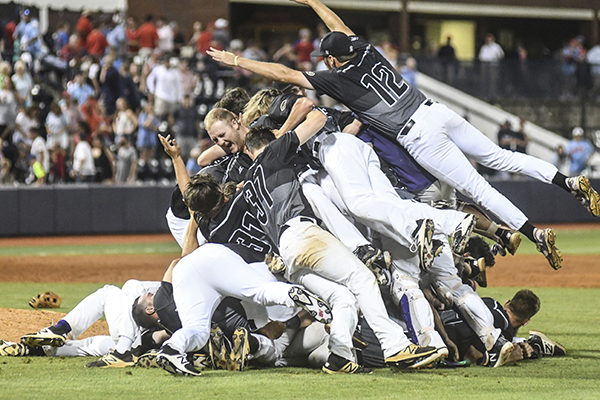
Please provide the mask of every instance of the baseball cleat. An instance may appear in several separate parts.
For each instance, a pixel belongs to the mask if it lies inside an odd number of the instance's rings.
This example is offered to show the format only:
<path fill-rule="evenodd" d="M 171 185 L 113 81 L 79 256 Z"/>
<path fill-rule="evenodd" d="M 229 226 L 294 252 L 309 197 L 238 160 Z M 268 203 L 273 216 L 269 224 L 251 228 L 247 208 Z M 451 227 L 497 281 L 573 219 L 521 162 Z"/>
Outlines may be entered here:
<path fill-rule="evenodd" d="M 194 367 L 187 359 L 186 355 L 180 353 L 168 345 L 164 345 L 158 353 L 156 360 L 158 364 L 161 368 L 174 375 L 193 376 L 200 376 L 201 372 Z"/>
<path fill-rule="evenodd" d="M 442 347 L 437 349 L 437 351 L 429 356 L 424 358 L 421 360 L 417 361 L 409 366 L 407 367 L 411 369 L 432 368 L 436 363 L 443 360 L 447 358 L 449 354 L 447 347 Z"/>
<path fill-rule="evenodd" d="M 227 369 L 230 371 L 243 371 L 248 362 L 248 355 L 250 351 L 249 337 L 249 333 L 246 328 L 240 327 L 234 331 L 232 337 L 233 345 L 227 365 Z"/>
<path fill-rule="evenodd" d="M 475 261 L 477 262 L 479 269 L 479 273 L 474 279 L 474 280 L 480 287 L 485 288 L 487 287 L 487 274 L 486 272 L 487 266 L 485 262 L 485 258 L 481 258 Z"/>
<path fill-rule="evenodd" d="M 421 219 L 416 221 L 417 223 L 417 227 L 412 234 L 414 241 L 413 243 L 416 247 L 415 251 L 411 245 L 411 250 L 416 252 L 419 258 L 419 265 L 422 270 L 426 271 L 430 269 L 433 263 L 436 252 L 432 238 L 434 231 L 434 222 L 430 219 Z"/>
<path fill-rule="evenodd" d="M 213 369 L 219 369 L 224 370 L 228 369 L 228 364 L 230 357 L 231 347 L 228 340 L 225 336 L 224 333 L 217 324 L 213 323 L 211 329 L 209 339 L 209 353 L 211 364 Z"/>
<path fill-rule="evenodd" d="M 597 217 L 600 215 L 600 195 L 592 187 L 587 177 L 583 176 L 576 176 L 578 177 L 567 178 L 567 185 L 571 189 L 571 193 L 586 207 L 592 216 Z"/>
<path fill-rule="evenodd" d="M 330 323 L 332 319 L 332 315 L 330 307 L 321 299 L 307 290 L 299 286 L 293 286 L 289 291 L 289 297 L 299 306 L 308 312 L 316 320 L 324 324 Z"/>
<path fill-rule="evenodd" d="M 508 234 L 508 238 L 502 237 L 499 238 L 499 242 L 511 255 L 515 255 L 516 252 L 521 242 L 521 237 L 520 232 L 512 231 Z"/>
<path fill-rule="evenodd" d="M 29 355 L 30 348 L 23 344 L 7 341 L 0 339 L 0 356 L 5 356 L 18 357 L 25 356 Z"/>
<path fill-rule="evenodd" d="M 322 371 L 328 374 L 372 374 L 372 370 L 364 367 L 352 361 L 348 360 L 344 358 L 331 353 L 328 358 L 327 362 L 322 366 Z"/>
<path fill-rule="evenodd" d="M 468 241 L 477 221 L 477 217 L 472 214 L 468 214 L 455 229 L 451 236 L 452 240 L 452 244 L 451 248 L 453 253 L 460 255 L 463 254 Z"/>
<path fill-rule="evenodd" d="M 155 349 L 152 349 L 145 353 L 140 356 L 137 360 L 135 364 L 135 366 L 139 367 L 148 368 L 159 368 L 159 366 L 156 360 L 159 350 Z"/>
<path fill-rule="evenodd" d="M 210 355 L 203 352 L 198 352 L 200 353 L 194 353 L 192 356 L 192 363 L 195 368 L 201 371 L 207 368 L 212 369 L 213 365 L 212 360 Z"/>
<path fill-rule="evenodd" d="M 503 257 L 507 255 L 505 248 L 501 245 L 497 243 L 496 243 L 491 246 L 491 252 L 493 256 L 499 255 Z"/>
<path fill-rule="evenodd" d="M 514 345 L 502 336 L 502 335 L 501 334 L 494 344 L 491 350 L 486 352 L 487 357 L 484 357 L 484 361 L 481 365 L 489 367 L 496 368 L 501 366 L 505 364 L 512 353 L 514 349 Z"/>
<path fill-rule="evenodd" d="M 27 334 L 21 337 L 20 342 L 25 345 L 32 347 L 50 346 L 55 347 L 60 347 L 64 345 L 66 340 L 66 335 L 58 334 L 52 331 L 52 327 L 43 328 L 43 329 L 36 333 Z"/>
<path fill-rule="evenodd" d="M 544 357 L 553 356 L 566 356 L 566 351 L 565 347 L 551 339 L 542 332 L 532 330 L 529 333 L 529 337 L 528 342 L 530 346 L 539 351 L 540 355 Z"/>
<path fill-rule="evenodd" d="M 265 262 L 270 272 L 274 274 L 281 273 L 285 272 L 286 266 L 282 258 L 279 254 L 269 251 L 265 256 Z"/>
<path fill-rule="evenodd" d="M 559 249 L 555 245 L 555 232 L 550 228 L 544 230 L 536 228 L 534 232 L 535 242 L 537 250 L 543 254 L 546 258 L 553 269 L 557 270 L 561 268 L 562 259 L 562 255 Z"/>
<path fill-rule="evenodd" d="M 122 354 L 113 349 L 111 349 L 109 353 L 97 360 L 86 364 L 85 367 L 88 368 L 105 368 L 109 367 L 118 368 L 134 366 L 136 361 L 131 352 L 127 351 Z"/>
<path fill-rule="evenodd" d="M 360 246 L 354 250 L 353 254 L 363 262 L 374 274 L 379 285 L 386 285 L 390 282 L 389 269 L 391 262 L 391 255 L 388 251 L 384 252 L 368 244 L 366 245 Z"/>
<path fill-rule="evenodd" d="M 427 365 L 422 363 L 433 355 L 437 355 L 437 349 L 431 346 L 421 347 L 411 343 L 411 344 L 392 356 L 385 359 L 386 365 L 391 367 L 410 368 L 417 368 L 416 364 L 423 365 Z"/>

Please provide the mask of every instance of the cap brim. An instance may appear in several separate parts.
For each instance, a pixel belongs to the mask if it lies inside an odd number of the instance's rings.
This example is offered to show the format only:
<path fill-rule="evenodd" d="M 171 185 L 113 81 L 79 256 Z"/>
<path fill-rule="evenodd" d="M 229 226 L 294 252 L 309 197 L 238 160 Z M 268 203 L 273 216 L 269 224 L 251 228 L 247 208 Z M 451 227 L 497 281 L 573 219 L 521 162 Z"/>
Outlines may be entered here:
<path fill-rule="evenodd" d="M 311 55 L 309 56 L 314 57 L 324 57 L 325 55 L 323 52 L 322 54 L 320 50 L 315 50 L 309 54 Z"/>

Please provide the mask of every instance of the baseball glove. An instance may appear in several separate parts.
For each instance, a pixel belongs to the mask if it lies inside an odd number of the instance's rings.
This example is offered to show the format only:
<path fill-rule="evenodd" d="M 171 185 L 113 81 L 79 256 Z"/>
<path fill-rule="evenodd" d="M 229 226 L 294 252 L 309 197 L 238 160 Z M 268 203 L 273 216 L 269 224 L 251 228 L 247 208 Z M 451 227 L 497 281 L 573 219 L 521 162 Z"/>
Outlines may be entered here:
<path fill-rule="evenodd" d="M 62 302 L 62 298 L 56 294 L 52 292 L 43 292 L 34 297 L 29 301 L 29 305 L 33 308 L 37 309 L 42 308 L 60 308 L 61 302 Z"/>

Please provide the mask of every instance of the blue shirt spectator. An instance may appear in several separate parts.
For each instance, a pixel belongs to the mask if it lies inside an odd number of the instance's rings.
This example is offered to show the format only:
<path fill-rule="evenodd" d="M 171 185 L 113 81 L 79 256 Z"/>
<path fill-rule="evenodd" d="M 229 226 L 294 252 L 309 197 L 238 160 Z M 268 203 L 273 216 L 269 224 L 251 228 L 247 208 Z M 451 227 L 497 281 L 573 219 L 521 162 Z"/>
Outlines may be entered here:
<path fill-rule="evenodd" d="M 594 146 L 589 141 L 584 138 L 583 128 L 577 127 L 573 129 L 573 139 L 569 142 L 565 151 L 570 160 L 570 175 L 573 176 L 579 175 L 587 166 L 588 161 L 595 151 Z"/>

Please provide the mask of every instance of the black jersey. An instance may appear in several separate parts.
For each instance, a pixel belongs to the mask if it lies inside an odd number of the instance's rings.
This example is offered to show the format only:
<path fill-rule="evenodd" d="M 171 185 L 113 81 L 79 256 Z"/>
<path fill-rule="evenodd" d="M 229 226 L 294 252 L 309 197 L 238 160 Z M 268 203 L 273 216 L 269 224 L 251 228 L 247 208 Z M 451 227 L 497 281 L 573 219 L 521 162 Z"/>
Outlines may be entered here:
<path fill-rule="evenodd" d="M 469 326 L 460 313 L 453 309 L 438 312 L 449 338 L 458 346 L 461 359 L 463 359 L 466 352 L 471 345 L 475 347 L 479 352 L 483 353 L 487 350 L 477 335 Z M 485 297 L 481 299 L 485 302 L 484 303 L 492 313 L 494 320 L 494 327 L 501 329 L 503 335 L 508 341 L 512 341 L 515 335 L 515 331 L 510 322 L 507 312 L 495 299 Z"/>
<path fill-rule="evenodd" d="M 273 249 L 267 237 L 260 224 L 251 212 L 242 195 L 242 191 L 240 191 L 232 198 L 226 202 L 222 210 L 213 218 L 203 218 L 196 216 L 196 220 L 201 232 L 208 242 L 223 244 L 239 255 L 248 263 L 263 261 L 265 255 Z"/>
<path fill-rule="evenodd" d="M 357 55 L 340 68 L 334 68 L 328 71 L 310 72 L 302 72 L 316 91 L 320 94 L 325 94 L 344 104 L 363 120 L 370 123 L 385 135 L 395 139 L 401 128 L 426 98 L 424 94 L 407 83 L 402 77 L 391 65 L 372 45 L 356 36 L 351 36 L 350 39 L 356 51 Z"/>
<path fill-rule="evenodd" d="M 304 216 L 316 219 L 310 206 L 302 192 L 298 176 L 307 170 L 306 160 L 298 155 L 299 139 L 294 131 L 290 131 L 266 146 L 263 151 L 256 159 L 249 171 L 244 186 L 244 197 L 252 213 L 258 220 L 272 243 L 278 246 L 280 229 L 287 221 L 297 216 Z"/>
<path fill-rule="evenodd" d="M 213 176 L 218 183 L 234 182 L 237 183 L 242 182 L 252 161 L 248 155 L 244 153 L 238 153 L 236 154 L 229 154 L 214 161 L 200 170 L 197 174 L 209 174 Z M 189 210 L 183 201 L 183 197 L 178 185 L 175 186 L 171 197 L 170 206 L 173 213 L 176 217 L 183 219 L 190 219 Z"/>

